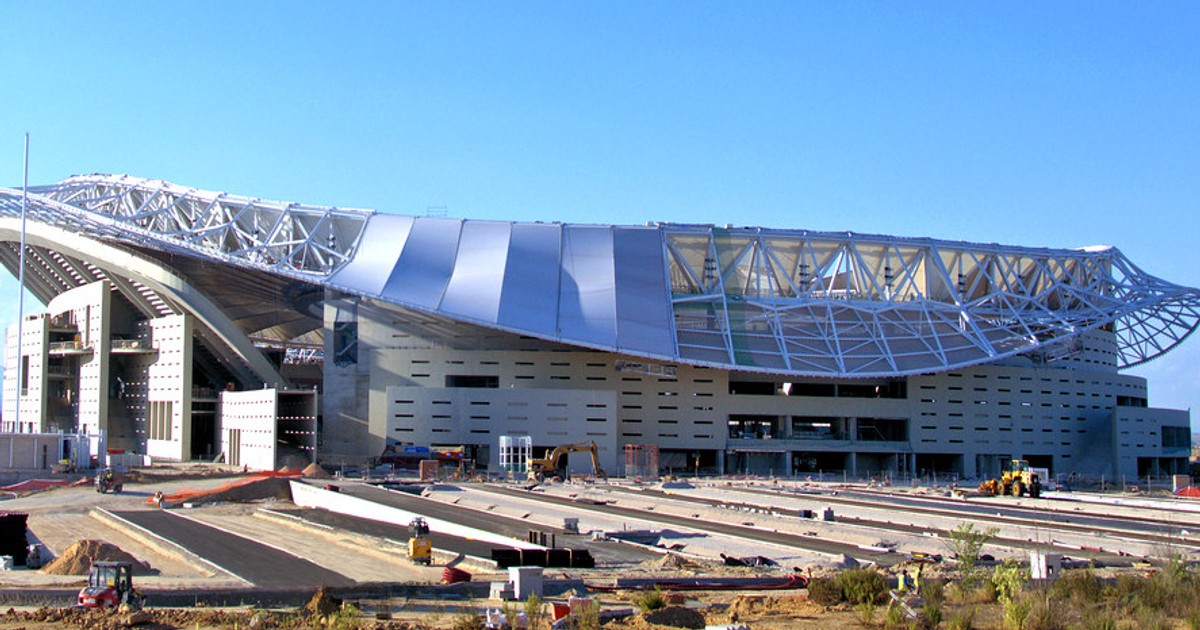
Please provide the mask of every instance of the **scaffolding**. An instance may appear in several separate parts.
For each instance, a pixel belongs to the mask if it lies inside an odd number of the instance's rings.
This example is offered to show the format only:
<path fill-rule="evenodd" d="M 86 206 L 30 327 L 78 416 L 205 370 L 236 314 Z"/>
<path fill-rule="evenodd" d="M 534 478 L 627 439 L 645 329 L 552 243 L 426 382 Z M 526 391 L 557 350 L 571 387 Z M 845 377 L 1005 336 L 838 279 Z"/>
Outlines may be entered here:
<path fill-rule="evenodd" d="M 499 437 L 499 466 L 510 478 L 519 479 L 524 479 L 528 471 L 528 461 L 532 456 L 532 438 L 528 436 L 513 436 L 507 435 Z"/>
<path fill-rule="evenodd" d="M 657 444 L 626 444 L 625 449 L 625 476 L 636 481 L 657 481 L 659 477 L 659 449 Z"/>

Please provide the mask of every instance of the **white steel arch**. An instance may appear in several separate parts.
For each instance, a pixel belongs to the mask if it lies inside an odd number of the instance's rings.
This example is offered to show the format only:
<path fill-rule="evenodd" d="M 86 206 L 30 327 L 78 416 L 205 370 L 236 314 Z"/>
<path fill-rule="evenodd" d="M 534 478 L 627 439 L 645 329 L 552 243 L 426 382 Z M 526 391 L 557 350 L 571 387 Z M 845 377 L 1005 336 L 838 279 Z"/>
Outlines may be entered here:
<path fill-rule="evenodd" d="M 225 359 L 225 364 L 246 383 L 257 381 L 274 385 L 287 384 L 276 368 L 257 351 L 251 341 L 210 300 L 181 277 L 153 261 L 50 225 L 28 221 L 27 246 L 81 260 L 86 260 L 104 273 L 104 279 L 117 283 L 136 281 L 172 302 L 168 312 L 186 312 L 195 317 L 202 331 L 209 331 L 218 343 L 213 344 L 214 351 Z M 15 241 L 20 235 L 20 223 L 0 212 L 0 241 Z M 66 257 L 60 255 L 58 264 L 65 268 L 69 263 Z M 54 288 L 60 293 L 74 287 L 68 284 Z"/>

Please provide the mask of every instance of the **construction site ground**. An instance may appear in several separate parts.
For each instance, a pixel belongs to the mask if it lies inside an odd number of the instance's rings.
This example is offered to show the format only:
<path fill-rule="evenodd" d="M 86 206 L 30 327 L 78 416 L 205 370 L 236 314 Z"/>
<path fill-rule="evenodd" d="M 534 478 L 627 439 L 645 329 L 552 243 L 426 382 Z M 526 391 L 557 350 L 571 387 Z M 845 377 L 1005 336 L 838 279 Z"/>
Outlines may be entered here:
<path fill-rule="evenodd" d="M 784 480 L 722 478 L 643 484 L 622 481 L 528 484 L 446 480 L 432 485 L 405 480 L 388 490 L 351 480 L 307 480 L 308 493 L 337 505 L 350 501 L 426 515 L 432 522 L 451 521 L 465 529 L 441 532 L 433 566 L 413 565 L 404 554 L 404 522 L 381 523 L 349 514 L 303 507 L 278 496 L 278 484 L 258 498 L 249 487 L 210 494 L 241 473 L 219 466 L 181 465 L 143 471 L 126 477 L 123 493 L 100 495 L 89 485 L 59 487 L 0 500 L 0 511 L 27 513 L 31 541 L 44 545 L 47 559 L 60 556 L 80 540 L 106 541 L 151 566 L 134 581 L 149 597 L 149 610 L 159 627 L 246 627 L 256 614 L 299 615 L 320 586 L 355 606 L 357 621 L 372 626 L 450 628 L 464 615 L 504 606 L 489 598 L 490 584 L 510 577 L 482 554 L 507 537 L 512 546 L 527 546 L 527 531 L 548 532 L 560 547 L 586 548 L 596 560 L 596 568 L 548 568 L 544 574 L 548 601 L 566 602 L 571 595 L 595 597 L 606 611 L 637 611 L 631 600 L 638 588 L 701 581 L 737 590 L 697 590 L 671 595 L 675 604 L 701 612 L 711 626 L 736 620 L 752 628 L 862 627 L 862 613 L 851 608 L 829 609 L 807 602 L 805 589 L 755 590 L 794 573 L 820 577 L 851 566 L 872 565 L 893 576 L 917 554 L 947 558 L 929 567 L 927 577 L 953 573 L 948 533 L 964 523 L 997 530 L 984 554 L 1028 562 L 1031 549 L 1065 555 L 1069 566 L 1089 564 L 1111 573 L 1144 571 L 1144 562 L 1168 556 L 1194 560 L 1200 545 L 1200 503 L 1166 497 L 1104 493 L 1049 493 L 1042 499 L 965 496 L 949 487 L 905 487 Z M 68 610 L 86 577 L 17 568 L 0 574 L 0 627 L 102 627 L 119 619 Z M 446 564 L 472 573 L 470 584 L 441 585 Z M 185 491 L 195 500 L 160 508 L 152 499 Z M 655 628 L 634 615 L 604 627 Z M 986 607 L 975 620 L 975 628 L 992 626 Z M 564 519 L 577 519 L 580 534 L 564 532 Z M 257 570 L 267 565 L 284 567 L 273 574 Z"/>

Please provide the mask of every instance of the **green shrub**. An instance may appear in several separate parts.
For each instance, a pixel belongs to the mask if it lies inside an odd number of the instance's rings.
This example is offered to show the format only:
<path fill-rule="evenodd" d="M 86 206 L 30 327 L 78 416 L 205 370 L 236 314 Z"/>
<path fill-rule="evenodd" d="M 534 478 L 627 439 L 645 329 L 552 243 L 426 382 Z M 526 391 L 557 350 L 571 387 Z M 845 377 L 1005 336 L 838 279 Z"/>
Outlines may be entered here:
<path fill-rule="evenodd" d="M 509 623 L 514 623 L 517 615 L 517 606 L 516 602 L 509 600 L 505 600 L 501 605 L 500 610 L 505 619 L 509 621 Z"/>
<path fill-rule="evenodd" d="M 1178 618 L 1186 618 L 1200 608 L 1200 586 L 1197 582 L 1195 575 L 1180 563 L 1172 563 L 1161 573 L 1155 576 L 1154 581 L 1160 584 L 1164 592 L 1161 604 L 1163 612 L 1171 617 Z"/>
<path fill-rule="evenodd" d="M 1182 619 L 1187 617 L 1200 606 L 1197 602 L 1198 592 L 1195 582 L 1188 574 L 1174 574 L 1164 571 L 1143 579 L 1130 576 L 1120 576 L 1113 588 L 1114 595 L 1122 609 L 1131 614 L 1143 610 L 1160 612 L 1169 617 Z"/>
<path fill-rule="evenodd" d="M 342 605 L 340 609 L 324 618 L 324 626 L 333 630 L 352 630 L 358 628 L 361 624 L 360 614 L 361 610 L 352 604 L 347 603 Z"/>
<path fill-rule="evenodd" d="M 888 607 L 886 611 L 885 620 L 884 624 L 886 628 L 899 628 L 905 626 L 907 621 L 907 616 L 904 610 L 893 602 Z"/>
<path fill-rule="evenodd" d="M 573 622 L 571 626 L 573 630 L 601 630 L 600 615 L 600 605 L 598 601 L 592 600 L 582 605 L 578 610 L 573 618 Z"/>
<path fill-rule="evenodd" d="M 856 568 L 840 572 L 834 579 L 842 594 L 842 598 L 853 604 L 874 603 L 883 601 L 889 589 L 886 579 L 877 570 L 866 568 Z"/>
<path fill-rule="evenodd" d="M 1104 589 L 1101 583 L 1092 570 L 1088 569 L 1064 571 L 1051 587 L 1051 598 L 1066 600 L 1076 605 L 1089 604 L 1100 602 L 1104 596 Z"/>
<path fill-rule="evenodd" d="M 529 628 L 540 630 L 545 624 L 548 616 L 544 608 L 542 600 L 537 595 L 531 594 L 524 603 L 523 608 L 527 618 Z"/>
<path fill-rule="evenodd" d="M 1169 630 L 1174 626 L 1161 611 L 1147 608 L 1141 608 L 1137 616 L 1137 628 L 1140 630 Z"/>
<path fill-rule="evenodd" d="M 1064 630 L 1067 626 L 1066 612 L 1059 607 L 1052 606 L 1046 598 L 1041 597 L 1032 602 L 1029 611 L 1022 626 L 1022 630 Z"/>
<path fill-rule="evenodd" d="M 644 613 L 663 608 L 666 606 L 666 598 L 660 589 L 656 588 L 653 590 L 649 590 L 638 593 L 633 597 L 633 603 Z"/>
<path fill-rule="evenodd" d="M 1023 630 L 1026 621 L 1031 611 L 1032 605 L 1027 599 L 1021 598 L 1017 598 L 1009 601 L 1004 607 L 1003 620 L 1003 627 L 1009 630 Z"/>
<path fill-rule="evenodd" d="M 839 604 L 843 598 L 841 587 L 833 579 L 827 578 L 813 578 L 808 585 L 808 594 L 809 600 L 816 604 L 823 606 L 833 606 Z"/>
<path fill-rule="evenodd" d="M 1174 552 L 1168 552 L 1166 560 L 1162 568 L 1162 573 L 1169 581 L 1178 583 L 1190 580 L 1191 576 L 1187 564 L 1186 559 L 1179 554 Z"/>
<path fill-rule="evenodd" d="M 976 570 L 982 548 L 999 532 L 998 528 L 992 527 L 982 530 L 977 530 L 972 522 L 960 522 L 956 528 L 949 533 L 950 539 L 948 546 L 958 564 L 962 580 L 966 582 L 968 587 L 972 586 L 979 579 Z"/>
<path fill-rule="evenodd" d="M 1186 621 L 1189 630 L 1200 630 L 1200 612 L 1194 612 L 1187 616 Z"/>
<path fill-rule="evenodd" d="M 856 610 L 858 613 L 860 623 L 864 626 L 870 626 L 874 624 L 874 619 L 876 608 L 875 604 L 873 600 L 868 600 L 860 603 L 856 606 Z"/>
<path fill-rule="evenodd" d="M 975 608 L 971 607 L 960 610 L 946 619 L 947 630 L 971 630 L 974 626 Z"/>
<path fill-rule="evenodd" d="M 927 606 L 932 603 L 939 605 L 945 601 L 946 595 L 946 585 L 944 580 L 935 578 L 933 579 L 922 580 L 920 587 L 920 594 Z"/>
<path fill-rule="evenodd" d="M 941 623 L 943 619 L 943 612 L 940 600 L 925 599 L 925 603 L 921 613 L 922 618 L 925 622 L 923 625 L 930 628 L 937 628 Z M 924 587 L 922 587 L 922 593 L 924 593 Z"/>
<path fill-rule="evenodd" d="M 1006 607 L 1020 594 L 1027 580 L 1025 570 L 1016 562 L 1011 559 L 994 568 L 991 578 L 991 582 L 995 588 L 997 600 Z"/>
<path fill-rule="evenodd" d="M 1104 589 L 1104 596 L 1119 608 L 1118 612 L 1130 612 L 1137 609 L 1144 579 L 1129 575 L 1119 575 L 1112 584 Z"/>
<path fill-rule="evenodd" d="M 475 612 L 463 612 L 453 617 L 450 626 L 451 630 L 482 630 L 485 625 L 485 621 L 482 615 Z"/>
<path fill-rule="evenodd" d="M 962 581 L 952 582 L 946 589 L 946 593 L 952 601 L 965 604 L 984 604 L 996 602 L 996 592 L 991 580 L 986 581 L 972 586 L 965 585 Z"/>
<path fill-rule="evenodd" d="M 1138 609 L 1162 610 L 1168 607 L 1172 598 L 1171 585 L 1159 573 L 1143 581 L 1141 587 L 1137 590 L 1136 599 Z"/>
<path fill-rule="evenodd" d="M 1086 609 L 1082 614 L 1079 625 L 1080 630 L 1118 630 L 1119 625 L 1118 621 L 1118 617 L 1114 610 L 1109 606 L 1093 608 Z"/>

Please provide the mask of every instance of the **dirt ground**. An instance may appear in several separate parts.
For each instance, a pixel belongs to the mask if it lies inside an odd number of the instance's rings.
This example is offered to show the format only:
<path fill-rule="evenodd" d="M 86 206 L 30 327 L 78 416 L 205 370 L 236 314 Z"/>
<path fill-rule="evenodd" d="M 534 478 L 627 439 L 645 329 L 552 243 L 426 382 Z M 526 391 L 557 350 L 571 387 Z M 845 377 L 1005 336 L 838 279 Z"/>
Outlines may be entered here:
<path fill-rule="evenodd" d="M 0 510 L 29 513 L 28 528 L 35 540 L 45 546 L 45 561 L 62 556 L 81 539 L 92 539 L 112 544 L 153 568 L 150 575 L 137 577 L 136 583 L 144 589 L 235 588 L 245 585 L 240 580 L 199 564 L 130 532 L 127 527 L 103 516 L 96 508 L 114 510 L 158 509 L 151 503 L 156 495 L 170 496 L 181 492 L 216 491 L 234 480 L 249 478 L 238 469 L 209 465 L 181 464 L 138 470 L 121 476 L 126 488 L 119 494 L 99 494 L 89 485 L 53 488 L 0 501 Z M 303 531 L 258 517 L 259 508 L 273 506 L 292 507 L 291 502 L 278 498 L 278 480 L 269 480 L 254 485 L 267 497 L 248 503 L 232 502 L 248 489 L 244 485 L 218 495 L 228 501 L 180 511 L 190 517 L 220 525 L 224 529 L 258 540 L 268 540 L 295 555 L 309 559 L 362 581 L 390 581 L 437 582 L 442 568 L 419 567 L 394 554 L 385 554 L 351 534 L 308 529 Z M 50 588 L 79 587 L 82 578 L 21 569 L 0 573 L 0 588 Z"/>
<path fill-rule="evenodd" d="M 67 627 L 101 630 L 118 630 L 133 620 L 139 627 L 158 630 L 183 629 L 207 630 L 262 627 L 325 628 L 333 626 L 348 628 L 374 628 L 398 630 L 447 630 L 461 627 L 462 619 L 472 612 L 482 615 L 487 608 L 499 608 L 499 602 L 483 600 L 438 601 L 360 602 L 362 609 L 288 610 L 224 609 L 148 609 L 146 615 L 131 619 L 130 614 L 66 609 L 11 609 L 0 615 L 0 629 L 44 630 Z M 685 600 L 681 606 L 699 611 L 708 625 L 742 623 L 755 630 L 782 630 L 794 628 L 828 628 L 836 630 L 884 626 L 887 613 L 886 606 L 877 607 L 866 624 L 863 611 L 846 605 L 828 608 L 811 603 L 803 592 L 791 594 L 763 594 L 699 593 Z M 666 630 L 674 626 L 652 624 L 640 613 L 624 619 L 607 623 L 602 627 L 614 630 Z M 973 628 L 1001 628 L 999 607 L 995 604 L 976 604 Z M 625 595 L 600 596 L 605 608 L 633 608 Z M 945 612 L 948 617 L 967 605 L 946 604 Z"/>
<path fill-rule="evenodd" d="M 215 490 L 241 471 L 209 466 L 180 466 L 140 471 L 125 478 L 126 490 L 118 495 L 100 495 L 87 486 L 58 488 L 0 501 L 0 511 L 28 512 L 30 529 L 52 555 L 63 555 L 71 544 L 85 538 L 109 542 L 153 567 L 152 575 L 135 580 L 141 588 L 176 589 L 235 587 L 237 582 L 154 547 L 96 515 L 94 508 L 125 509 L 154 509 L 151 498 L 185 490 Z M 178 609 L 150 608 L 140 615 L 31 607 L 0 609 L 0 630 L 73 627 L 103 630 L 136 626 L 155 630 L 288 627 L 392 628 L 399 630 L 462 628 L 466 616 L 502 607 L 496 600 L 448 599 L 401 599 L 351 602 L 349 609 L 333 604 L 278 610 L 196 608 Z M 215 503 L 184 512 L 190 517 L 254 539 L 266 541 L 361 581 L 436 583 L 442 567 L 417 567 L 371 542 L 343 532 L 321 532 L 262 514 L 258 508 L 275 502 L 290 507 L 272 491 L 261 503 L 234 502 L 245 488 L 239 486 Z M 753 629 L 883 627 L 888 607 L 880 605 L 869 614 L 847 605 L 828 608 L 809 602 L 805 590 L 752 592 L 693 592 L 669 595 L 677 619 L 701 614 L 706 625 L 742 623 Z M 696 557 L 666 554 L 656 559 L 619 569 L 622 576 L 634 578 L 702 576 L 780 576 L 789 570 L 726 566 Z M 0 573 L 0 589 L 79 587 L 82 578 L 22 570 Z M 1000 628 L 1000 610 L 996 603 L 964 604 L 944 603 L 944 620 L 970 608 L 975 610 L 973 628 Z M 605 610 L 637 610 L 632 591 L 595 594 Z M 623 630 L 656 630 L 670 626 L 653 624 L 639 614 L 603 626 Z M 592 584 L 611 580 L 614 571 L 573 574 Z M 476 575 L 477 582 L 504 578 L 503 572 Z M 832 567 L 810 568 L 816 578 L 834 571 Z M 932 568 L 926 578 L 940 577 L 940 568 Z"/>

